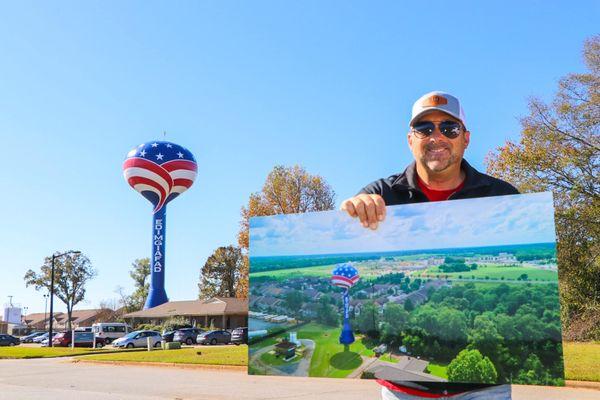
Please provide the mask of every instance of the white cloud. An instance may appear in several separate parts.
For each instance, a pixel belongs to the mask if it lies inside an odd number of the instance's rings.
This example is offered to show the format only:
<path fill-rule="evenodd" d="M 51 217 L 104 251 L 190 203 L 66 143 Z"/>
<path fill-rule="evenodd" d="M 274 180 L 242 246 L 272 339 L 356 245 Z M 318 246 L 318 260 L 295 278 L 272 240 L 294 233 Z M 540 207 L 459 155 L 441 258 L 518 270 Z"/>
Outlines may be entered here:
<path fill-rule="evenodd" d="M 464 247 L 542 242 L 551 242 L 555 240 L 552 199 L 551 193 L 533 194 L 505 196 L 430 203 L 423 203 L 390 207 L 387 218 L 376 231 L 363 228 L 361 224 L 341 211 L 336 211 L 263 217 L 251 222 L 250 239 L 252 256 L 388 251 L 453 247 Z"/>

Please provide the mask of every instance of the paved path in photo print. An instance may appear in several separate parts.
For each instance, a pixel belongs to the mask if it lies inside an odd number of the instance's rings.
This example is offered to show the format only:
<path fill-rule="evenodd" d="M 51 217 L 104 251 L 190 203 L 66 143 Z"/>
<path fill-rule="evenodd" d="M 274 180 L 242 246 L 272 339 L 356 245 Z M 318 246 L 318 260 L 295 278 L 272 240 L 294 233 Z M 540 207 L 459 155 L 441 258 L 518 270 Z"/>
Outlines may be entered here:
<path fill-rule="evenodd" d="M 21 400 L 104 400 L 108 399 L 131 400 L 271 400 L 279 399 L 302 400 L 380 400 L 380 388 L 376 382 L 370 380 L 258 376 L 249 376 L 243 370 L 221 369 L 189 369 L 168 366 L 162 367 L 146 366 L 92 364 L 64 359 L 53 359 L 0 360 L 0 399 Z M 596 400 L 600 398 L 600 390 L 586 389 L 515 386 L 513 390 L 513 400 Z"/>

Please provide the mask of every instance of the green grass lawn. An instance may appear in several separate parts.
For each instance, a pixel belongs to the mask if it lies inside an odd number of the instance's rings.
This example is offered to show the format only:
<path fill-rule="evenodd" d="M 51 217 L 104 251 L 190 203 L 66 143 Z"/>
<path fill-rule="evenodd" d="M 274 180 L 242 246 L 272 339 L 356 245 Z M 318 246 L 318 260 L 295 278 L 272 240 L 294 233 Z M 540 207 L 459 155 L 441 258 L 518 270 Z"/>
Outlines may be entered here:
<path fill-rule="evenodd" d="M 243 366 L 248 365 L 247 348 L 244 344 L 239 346 L 210 346 L 194 348 L 186 348 L 175 350 L 162 350 L 135 352 L 123 352 L 108 354 L 99 354 L 82 357 L 82 359 L 88 360 L 107 361 L 142 362 L 148 362 L 188 364 L 223 365 L 236 365 Z"/>
<path fill-rule="evenodd" d="M 17 346 L 13 347 L 0 347 L 0 359 L 18 359 L 63 357 L 87 354 L 97 354 L 115 350 L 111 348 L 104 349 L 78 348 L 72 349 L 69 347 L 26 347 Z"/>
<path fill-rule="evenodd" d="M 299 362 L 302 358 L 303 357 L 296 356 L 293 360 L 287 361 L 285 361 L 283 356 L 279 355 L 279 356 L 274 355 L 276 354 L 271 354 L 267 353 L 262 354 L 260 358 L 262 362 L 270 366 L 278 366 L 291 364 Z"/>
<path fill-rule="evenodd" d="M 600 382 L 600 342 L 563 342 L 563 349 L 565 369 L 565 377 L 567 380 L 590 381 Z"/>
<path fill-rule="evenodd" d="M 398 361 L 399 360 L 392 357 L 391 358 L 391 353 L 386 353 L 379 357 L 380 360 L 392 363 L 397 363 Z"/>
<path fill-rule="evenodd" d="M 362 362 L 360 355 L 370 356 L 374 355 L 373 351 L 365 346 L 359 338 L 350 346 L 349 352 L 344 352 L 344 347 L 338 343 L 341 328 L 334 328 L 328 327 L 315 323 L 310 323 L 298 329 L 298 339 L 310 339 L 315 341 L 315 349 L 311 361 L 309 373 L 310 376 L 333 377 L 345 377 L 357 368 Z"/>
<path fill-rule="evenodd" d="M 446 379 L 448 379 L 447 372 L 447 365 L 436 364 L 434 363 L 429 363 L 426 369 L 426 372 L 438 377 Z"/>
<path fill-rule="evenodd" d="M 326 377 L 345 377 L 357 368 L 362 362 L 361 355 L 368 356 L 374 356 L 373 351 L 362 342 L 360 337 L 356 337 L 356 342 L 350 345 L 349 352 L 344 352 L 344 346 L 338 343 L 341 328 L 335 328 L 329 327 L 316 323 L 309 323 L 297 329 L 297 337 L 300 339 L 309 339 L 315 341 L 315 348 L 311 360 L 309 372 L 309 376 Z M 265 347 L 275 344 L 277 340 L 288 336 L 289 333 L 282 334 L 262 341 L 251 346 L 253 351 L 257 351 Z M 270 358 L 265 359 L 263 354 L 260 360 L 273 366 L 281 364 Z"/>
<path fill-rule="evenodd" d="M 330 265 L 323 266 L 319 266 L 296 268 L 284 269 L 269 271 L 258 272 L 254 273 L 250 273 L 250 278 L 261 277 L 268 276 L 276 279 L 283 278 L 287 279 L 306 276 L 317 277 L 323 277 L 327 278 L 331 276 L 331 273 L 334 266 Z"/>
<path fill-rule="evenodd" d="M 459 275 L 462 275 L 463 279 L 469 279 L 473 276 L 477 279 L 485 279 L 486 276 L 492 279 L 501 279 L 504 277 L 505 280 L 515 280 L 522 274 L 527 274 L 529 280 L 554 281 L 558 280 L 557 272 L 528 267 L 490 266 L 486 266 L 480 265 L 476 270 L 461 272 L 446 273 L 439 271 L 438 267 L 432 267 L 426 270 L 425 274 L 434 277 L 439 274 L 441 276 L 447 275 L 450 277 L 458 278 Z"/>

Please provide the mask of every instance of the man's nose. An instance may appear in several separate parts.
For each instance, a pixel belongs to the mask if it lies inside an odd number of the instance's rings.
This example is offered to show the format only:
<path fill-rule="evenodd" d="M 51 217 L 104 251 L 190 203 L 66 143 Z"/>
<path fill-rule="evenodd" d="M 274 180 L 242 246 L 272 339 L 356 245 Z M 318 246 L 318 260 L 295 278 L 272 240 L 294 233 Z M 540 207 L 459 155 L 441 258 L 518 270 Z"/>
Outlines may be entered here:
<path fill-rule="evenodd" d="M 429 137 L 430 140 L 434 140 L 436 141 L 445 139 L 445 137 L 441 132 L 438 125 L 435 125 L 434 130 L 430 136 Z"/>

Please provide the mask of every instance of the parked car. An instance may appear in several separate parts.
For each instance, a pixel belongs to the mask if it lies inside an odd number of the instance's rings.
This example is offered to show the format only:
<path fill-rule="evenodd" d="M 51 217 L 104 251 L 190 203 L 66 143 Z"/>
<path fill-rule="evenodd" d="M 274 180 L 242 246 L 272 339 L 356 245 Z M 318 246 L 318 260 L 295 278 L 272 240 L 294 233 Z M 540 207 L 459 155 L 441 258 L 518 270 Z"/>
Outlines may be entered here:
<path fill-rule="evenodd" d="M 172 331 L 163 331 L 162 336 L 163 342 L 172 342 L 175 332 L 175 330 L 170 330 Z"/>
<path fill-rule="evenodd" d="M 44 347 L 48 347 L 49 345 L 49 340 L 47 335 L 46 333 L 46 338 L 44 339 L 40 342 L 43 348 Z M 54 338 L 59 332 L 53 332 L 52 338 Z"/>
<path fill-rule="evenodd" d="M 176 330 L 173 337 L 172 341 L 182 343 L 180 344 L 185 344 L 189 345 L 196 344 L 196 340 L 197 336 L 205 331 L 201 329 L 197 328 L 181 328 L 183 329 Z"/>
<path fill-rule="evenodd" d="M 160 332 L 156 331 L 134 331 L 120 338 L 113 341 L 113 346 L 116 347 L 122 348 L 147 347 L 147 338 L 150 338 L 151 342 L 151 346 L 160 347 L 162 339 Z"/>
<path fill-rule="evenodd" d="M 30 335 L 25 336 L 20 339 L 21 343 L 32 343 L 34 338 L 44 334 L 46 332 L 42 331 L 37 331 L 39 332 L 35 332 L 28 334 Z"/>
<path fill-rule="evenodd" d="M 79 332 L 75 331 L 75 347 L 94 347 L 94 334 L 91 332 Z M 66 347 L 71 346 L 72 340 L 71 341 L 72 333 L 70 332 L 61 332 L 56 335 L 53 339 L 53 346 Z M 96 337 L 96 348 L 100 348 L 104 347 L 105 343 L 105 339 Z"/>
<path fill-rule="evenodd" d="M 130 332 L 130 328 L 127 324 L 123 323 L 96 323 L 92 325 L 92 330 L 96 337 L 104 339 L 106 344 L 109 344 L 116 339 L 120 338 L 126 335 Z"/>
<path fill-rule="evenodd" d="M 239 327 L 235 329 L 234 329 L 231 334 L 231 343 L 236 344 L 234 345 L 247 344 L 248 342 L 248 328 L 246 327 Z"/>
<path fill-rule="evenodd" d="M 20 344 L 20 340 L 18 338 L 11 335 L 5 334 L 0 334 L 0 346 L 15 346 Z"/>
<path fill-rule="evenodd" d="M 226 344 L 230 343 L 231 338 L 231 334 L 227 331 L 223 330 L 214 330 L 202 333 L 197 336 L 197 343 L 205 345 L 208 344 L 214 345 L 219 343 Z"/>
<path fill-rule="evenodd" d="M 32 341 L 34 343 L 40 343 L 44 340 L 48 338 L 49 333 L 48 332 L 44 332 L 44 333 L 40 335 L 33 338 Z"/>
<path fill-rule="evenodd" d="M 92 327 L 79 327 L 75 328 L 75 331 L 78 332 L 92 332 Z"/>

